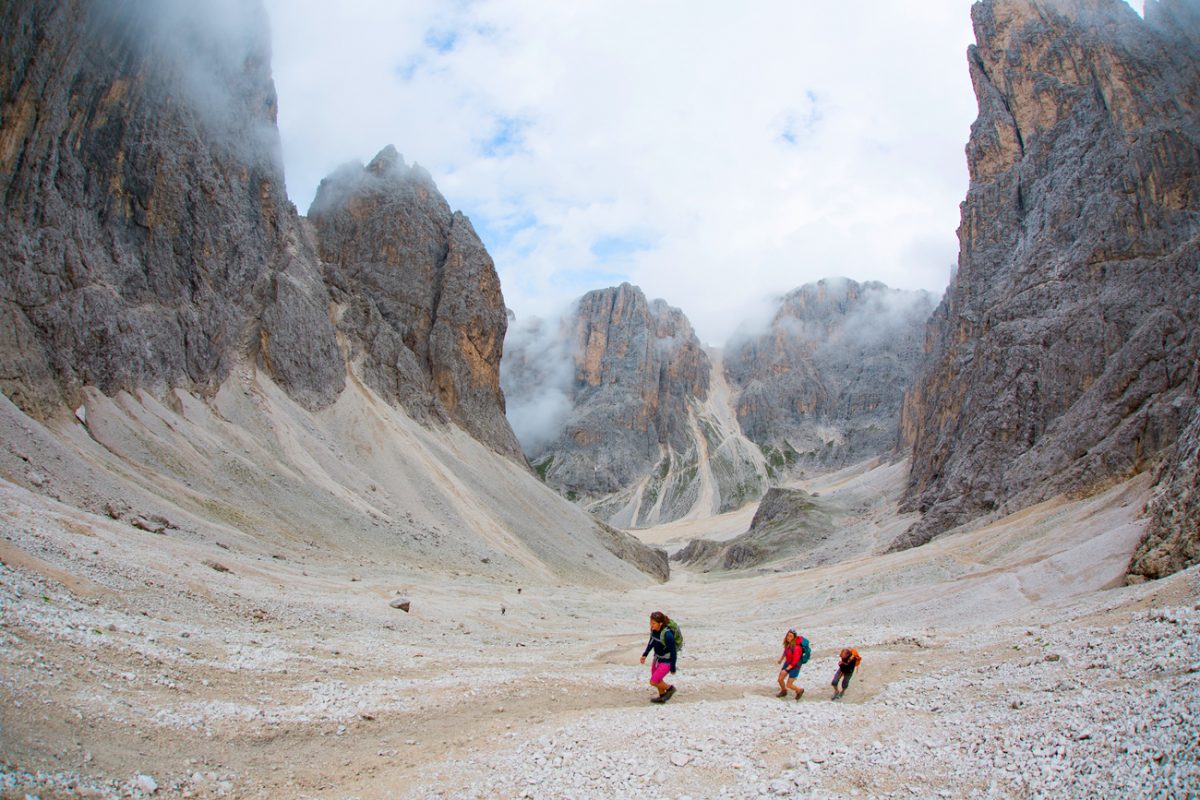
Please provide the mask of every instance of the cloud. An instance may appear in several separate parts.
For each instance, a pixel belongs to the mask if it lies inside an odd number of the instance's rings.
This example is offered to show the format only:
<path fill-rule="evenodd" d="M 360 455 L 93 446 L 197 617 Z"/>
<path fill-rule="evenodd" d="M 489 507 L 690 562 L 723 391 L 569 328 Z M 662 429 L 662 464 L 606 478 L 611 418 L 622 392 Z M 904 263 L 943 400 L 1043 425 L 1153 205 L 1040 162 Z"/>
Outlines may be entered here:
<path fill-rule="evenodd" d="M 562 434 L 573 408 L 571 397 L 575 371 L 571 337 L 562 325 L 572 312 L 571 308 L 549 321 L 536 317 L 510 322 L 505 340 L 505 355 L 501 363 L 501 383 L 506 399 L 506 416 L 526 455 L 535 458 Z"/>
<path fill-rule="evenodd" d="M 941 293 L 950 277 L 957 251 L 958 205 L 968 189 L 964 149 L 976 108 L 964 54 L 972 39 L 969 0 L 928 0 L 916 3 L 692 2 L 459 0 L 365 1 L 267 0 L 274 30 L 274 61 L 289 193 L 303 212 L 321 178 L 341 162 L 368 158 L 389 141 L 431 173 L 452 206 L 468 214 L 496 262 L 507 304 L 522 316 L 547 314 L 589 289 L 629 281 L 685 310 L 703 342 L 719 345 L 729 336 L 744 310 L 805 283 L 833 274 Z"/>

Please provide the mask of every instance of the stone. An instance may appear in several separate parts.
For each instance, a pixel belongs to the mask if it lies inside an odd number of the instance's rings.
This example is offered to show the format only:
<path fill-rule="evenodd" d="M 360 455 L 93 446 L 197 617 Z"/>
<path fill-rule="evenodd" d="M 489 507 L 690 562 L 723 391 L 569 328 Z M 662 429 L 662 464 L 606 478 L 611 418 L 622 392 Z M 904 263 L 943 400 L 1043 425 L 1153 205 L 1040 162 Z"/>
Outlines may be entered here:
<path fill-rule="evenodd" d="M 74 0 L 49 6 L 36 0 L 19 0 L 4 8 L 7 36 L 0 64 L 5 100 L 5 140 L 0 162 L 0 190 L 7 200 L 0 241 L 0 389 L 27 414 L 45 417 L 70 408 L 86 424 L 85 392 L 92 386 L 108 396 L 146 391 L 161 399 L 177 388 L 209 398 L 229 379 L 236 364 L 251 364 L 263 370 L 305 409 L 324 409 L 342 393 L 349 369 L 361 369 L 364 383 L 426 425 L 454 424 L 510 459 L 526 464 L 505 417 L 498 373 L 507 318 L 495 267 L 466 216 L 451 211 L 426 171 L 408 167 L 389 145 L 367 167 L 342 168 L 323 182 L 306 222 L 287 199 L 282 169 L 266 15 L 261 3 L 239 3 L 215 25 L 201 5 L 175 4 L 167 14 L 136 3 L 95 4 Z"/>
<path fill-rule="evenodd" d="M 1200 404 L 1191 404 L 1190 416 L 1179 439 L 1169 449 L 1160 466 L 1155 494 L 1148 506 L 1150 520 L 1144 537 L 1134 554 L 1130 566 L 1130 576 L 1145 578 L 1160 578 L 1200 562 Z M 1194 398 L 1200 395 L 1200 363 L 1193 371 L 1187 394 Z"/>
<path fill-rule="evenodd" d="M 738 392 L 736 415 L 746 436 L 763 448 L 773 469 L 782 474 L 804 467 L 828 469 L 895 450 L 902 397 L 921 362 L 924 327 L 936 301 L 928 292 L 895 290 L 879 282 L 858 283 L 843 277 L 805 285 L 783 296 L 767 330 L 759 336 L 736 337 L 727 345 L 724 362 L 731 388 Z"/>
<path fill-rule="evenodd" d="M 674 752 L 670 757 L 671 763 L 677 767 L 683 767 L 690 763 L 691 757 L 685 753 L 679 752 Z"/>
<path fill-rule="evenodd" d="M 216 390 L 240 359 L 260 357 L 272 376 L 299 401 L 312 409 L 327 404 L 342 390 L 344 367 L 328 317 L 328 297 L 315 259 L 304 259 L 298 220 L 284 190 L 265 14 L 259 4 L 238 4 L 230 21 L 247 34 L 217 42 L 222 26 L 205 24 L 204 9 L 183 4 L 164 14 L 137 4 L 44 3 L 20 0 L 5 9 L 7 37 L 3 55 L 6 145 L 0 163 L 0 189 L 7 201 L 0 236 L 0 388 L 27 413 L 41 416 L 80 406 L 85 385 L 109 394 L 146 389 L 159 394 L 176 385 L 205 396 Z"/>
<path fill-rule="evenodd" d="M 402 610 L 407 613 L 410 612 L 411 602 L 408 598 L 399 597 L 392 600 L 389 604 L 391 608 Z"/>
<path fill-rule="evenodd" d="M 531 402 L 531 394 L 544 391 L 547 383 L 557 383 L 567 411 L 554 434 L 531 439 L 528 457 L 544 481 L 561 493 L 584 504 L 595 515 L 618 527 L 639 527 L 675 519 L 687 513 L 699 499 L 698 471 L 706 454 L 718 444 L 700 441 L 696 408 L 709 398 L 711 362 L 683 312 L 661 300 L 648 301 L 641 288 L 626 283 L 584 294 L 571 313 L 550 330 L 535 320 L 511 341 L 504 369 L 504 385 L 516 408 Z M 728 497 L 734 484 L 722 479 L 715 491 Z M 729 474 L 745 471 L 730 467 Z"/>
<path fill-rule="evenodd" d="M 977 43 L 968 50 L 968 61 L 980 109 L 966 150 L 971 182 L 961 214 L 959 266 L 945 297 L 928 324 L 925 365 L 906 397 L 901 415 L 902 438 L 911 451 L 911 475 L 902 510 L 922 512 L 922 519 L 893 542 L 892 550 L 918 545 L 957 525 L 991 514 L 1007 514 L 1060 493 L 1082 497 L 1156 466 L 1160 458 L 1188 460 L 1188 448 L 1170 451 L 1195 414 L 1194 366 L 1200 356 L 1200 242 L 1195 238 L 1196 200 L 1200 193 L 1200 18 L 1185 0 L 1148 3 L 1144 21 L 1121 0 L 1049 4 L 1025 0 L 986 0 L 971 7 Z M 1166 554 L 1146 559 L 1146 573 L 1184 561 Z M 1176 494 L 1164 504 L 1164 517 L 1189 506 Z M 1168 521 L 1159 539 L 1180 542 Z"/>
<path fill-rule="evenodd" d="M 174 527 L 169 520 L 159 515 L 144 515 L 140 514 L 135 516 L 130 520 L 129 524 L 134 527 L 139 529 L 158 534 L 163 534 L 169 528 Z"/>
<path fill-rule="evenodd" d="M 363 378 L 378 394 L 403 406 L 415 418 L 429 423 L 452 421 L 502 454 L 525 462 L 505 415 L 498 370 L 508 321 L 499 281 L 492 261 L 465 215 L 452 211 L 427 171 L 416 165 L 409 167 L 393 146 L 388 145 L 366 166 L 346 164 L 321 182 L 308 215 L 316 231 L 319 255 L 333 300 L 344 307 L 337 325 L 351 343 L 350 362 L 359 363 Z"/>

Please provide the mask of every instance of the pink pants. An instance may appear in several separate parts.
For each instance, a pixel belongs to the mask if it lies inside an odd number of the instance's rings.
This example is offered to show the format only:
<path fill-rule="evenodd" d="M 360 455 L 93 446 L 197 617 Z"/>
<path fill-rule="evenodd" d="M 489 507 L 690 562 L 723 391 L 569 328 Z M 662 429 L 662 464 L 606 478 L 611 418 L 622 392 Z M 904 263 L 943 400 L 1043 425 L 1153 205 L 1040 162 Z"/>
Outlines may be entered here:
<path fill-rule="evenodd" d="M 670 671 L 670 664 L 665 662 L 656 662 L 652 667 L 650 682 L 652 685 L 660 683 Z"/>

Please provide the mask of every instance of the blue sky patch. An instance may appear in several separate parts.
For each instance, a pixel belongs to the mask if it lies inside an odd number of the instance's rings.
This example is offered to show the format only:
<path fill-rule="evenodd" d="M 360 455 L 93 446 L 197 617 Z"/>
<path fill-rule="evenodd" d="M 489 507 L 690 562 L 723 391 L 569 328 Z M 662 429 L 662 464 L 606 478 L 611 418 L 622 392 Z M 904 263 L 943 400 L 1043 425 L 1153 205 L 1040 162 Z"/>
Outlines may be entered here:
<path fill-rule="evenodd" d="M 637 253 L 653 249 L 654 243 L 647 238 L 635 236 L 614 236 L 602 237 L 594 241 L 590 248 L 593 255 L 602 262 L 606 262 L 623 260 Z"/>
<path fill-rule="evenodd" d="M 424 44 L 429 48 L 434 50 L 439 53 L 443 54 L 451 52 L 454 48 L 458 40 L 458 34 L 456 30 L 440 29 L 432 29 L 426 32 L 424 39 Z"/>
<path fill-rule="evenodd" d="M 524 144 L 524 133 L 530 126 L 530 121 L 514 117 L 501 116 L 496 120 L 496 124 L 491 136 L 479 144 L 480 151 L 485 157 L 498 158 L 512 155 L 521 150 Z"/>

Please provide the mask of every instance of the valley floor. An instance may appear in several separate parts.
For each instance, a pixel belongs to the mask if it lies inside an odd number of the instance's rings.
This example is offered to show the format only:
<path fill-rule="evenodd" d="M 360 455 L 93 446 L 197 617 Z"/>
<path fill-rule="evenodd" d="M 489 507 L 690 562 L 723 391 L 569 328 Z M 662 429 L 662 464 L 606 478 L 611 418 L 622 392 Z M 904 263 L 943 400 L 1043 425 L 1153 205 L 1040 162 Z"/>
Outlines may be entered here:
<path fill-rule="evenodd" d="M 677 570 L 667 585 L 609 592 L 554 585 L 491 584 L 462 575 L 405 573 L 383 562 L 281 547 L 274 555 L 141 532 L 0 482 L 0 798 L 116 797 L 303 798 L 1185 797 L 1200 794 L 1200 573 L 1196 568 L 1157 583 L 1123 586 L 1124 565 L 1140 533 L 1146 482 L 1140 478 L 1082 502 L 1052 501 L 975 531 L 962 532 L 902 554 L 868 555 L 796 573 L 765 568 L 737 578 Z M 657 608 L 677 618 L 686 633 L 674 700 L 656 706 L 638 658 L 646 640 L 646 615 Z M 776 658 L 789 625 L 811 638 L 815 653 L 798 681 L 807 689 L 801 702 L 775 698 Z M 843 702 L 829 700 L 837 651 L 855 645 L 865 660 Z M 850 489 L 881 477 L 872 471 L 845 480 Z M 412 601 L 410 614 L 389 607 L 399 593 Z M 682 534 L 646 531 L 646 539 L 668 541 Z M 894 514 L 884 501 L 871 513 Z"/>

